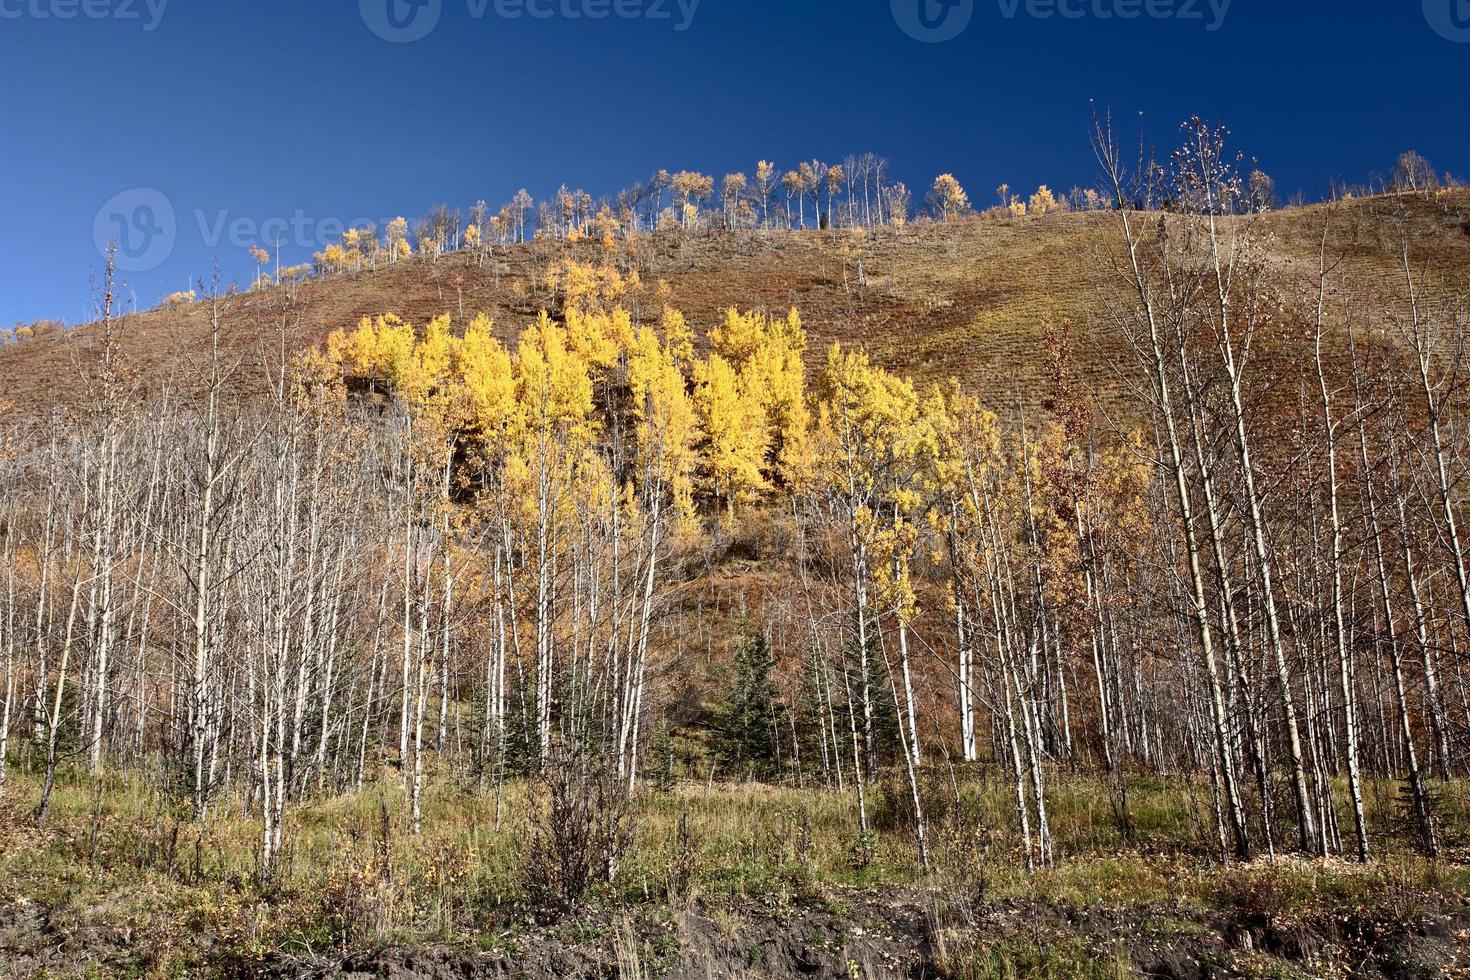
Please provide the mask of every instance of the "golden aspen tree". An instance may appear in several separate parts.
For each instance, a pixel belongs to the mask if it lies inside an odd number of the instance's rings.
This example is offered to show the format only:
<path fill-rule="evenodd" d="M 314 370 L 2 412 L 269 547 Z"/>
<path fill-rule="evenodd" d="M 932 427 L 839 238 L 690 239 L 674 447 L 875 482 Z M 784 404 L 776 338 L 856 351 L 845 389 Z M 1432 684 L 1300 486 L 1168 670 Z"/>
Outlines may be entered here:
<path fill-rule="evenodd" d="M 628 381 L 637 428 L 636 435 L 640 467 L 645 484 L 666 487 L 681 522 L 688 527 L 694 519 L 692 476 L 696 460 L 695 445 L 699 432 L 697 416 L 681 369 L 677 346 L 661 340 L 651 328 L 639 328 L 628 350 Z"/>
<path fill-rule="evenodd" d="M 712 495 L 725 503 L 727 517 L 733 518 L 737 507 L 767 487 L 762 471 L 768 447 L 768 429 L 760 400 L 742 384 L 739 372 L 726 358 L 715 352 L 708 360 L 696 364 L 694 374 L 695 398 L 704 435 L 704 460 Z"/>
<path fill-rule="evenodd" d="M 875 778 L 878 766 L 876 719 L 875 665 L 885 660 L 882 619 L 892 611 L 884 608 L 883 579 L 894 585 L 902 580 L 904 563 L 896 551 L 908 541 L 903 509 L 919 505 L 913 489 L 922 457 L 918 396 L 910 383 L 873 366 L 864 352 L 846 352 L 835 343 L 829 350 L 819 389 L 813 486 L 846 545 L 850 604 L 844 612 L 849 625 L 849 650 L 855 655 L 860 716 L 851 718 L 860 824 L 867 828 L 863 782 Z M 921 865 L 927 866 L 927 844 L 913 767 L 916 729 L 910 711 L 902 726 L 901 748 L 917 818 L 916 841 Z M 896 705 L 913 703 L 911 680 L 905 681 L 903 694 L 889 662 L 889 687 Z M 907 623 L 899 619 L 900 668 L 907 666 Z"/>
<path fill-rule="evenodd" d="M 582 436 L 589 435 L 592 425 L 593 389 L 587 363 L 574 350 L 565 328 L 555 323 L 543 312 L 535 323 L 524 332 L 517 347 L 516 361 L 518 394 L 533 429 L 549 431 L 556 429 Z"/>
<path fill-rule="evenodd" d="M 744 173 L 729 173 L 722 180 L 721 195 L 725 227 L 729 229 L 738 228 L 739 224 L 736 219 L 748 188 L 748 179 Z"/>
<path fill-rule="evenodd" d="M 824 227 L 830 227 L 835 224 L 834 218 L 835 200 L 847 181 L 847 175 L 842 165 L 835 165 L 828 168 L 822 176 L 827 192 L 827 209 Z"/>
<path fill-rule="evenodd" d="M 617 362 L 622 349 L 613 334 L 610 317 L 603 312 L 585 313 L 569 308 L 565 320 L 566 344 L 589 368 L 598 371 L 605 371 Z"/>
<path fill-rule="evenodd" d="M 258 289 L 264 284 L 269 284 L 269 277 L 265 271 L 270 262 L 270 254 L 264 249 L 257 247 L 253 247 L 249 250 L 252 260 L 256 263 L 257 267 L 254 286 Z"/>
<path fill-rule="evenodd" d="M 695 171 L 683 171 L 672 175 L 672 185 L 675 190 L 675 206 L 680 209 L 681 223 L 684 230 L 689 230 L 698 220 L 700 214 L 699 205 L 711 197 L 714 187 L 714 178 Z"/>
<path fill-rule="evenodd" d="M 323 275 L 327 275 L 344 271 L 348 263 L 347 252 L 338 244 L 327 245 L 324 250 L 313 254 L 313 263 L 318 273 Z"/>
<path fill-rule="evenodd" d="M 411 254 L 408 239 L 409 230 L 407 219 L 400 216 L 389 222 L 386 229 L 386 246 L 390 261 L 395 261 Z"/>
<path fill-rule="evenodd" d="M 615 267 L 609 264 L 593 265 L 568 259 L 556 270 L 553 288 L 561 291 L 566 309 L 587 313 L 608 311 L 618 304 L 629 290 L 630 284 Z"/>
<path fill-rule="evenodd" d="M 1043 215 L 1061 209 L 1061 206 L 1048 186 L 1043 183 L 1030 198 L 1028 208 L 1029 213 L 1036 215 Z"/>
<path fill-rule="evenodd" d="M 328 350 L 339 351 L 344 360 L 353 363 L 359 371 L 373 373 L 384 379 L 393 388 L 399 387 L 398 380 L 412 356 L 414 333 L 412 326 L 394 314 L 384 314 L 375 318 L 363 317 L 354 333 L 344 338 L 339 333 L 328 338 Z"/>
<path fill-rule="evenodd" d="M 755 312 L 743 313 L 736 307 L 727 308 L 722 324 L 708 332 L 712 350 L 733 363 L 738 367 L 749 361 L 764 341 L 766 328 L 763 316 Z"/>
<path fill-rule="evenodd" d="M 616 251 L 618 239 L 623 230 L 622 222 L 613 213 L 608 205 L 604 202 L 590 222 L 589 228 L 591 235 L 598 240 L 603 251 L 609 257 Z"/>
<path fill-rule="evenodd" d="M 593 384 L 587 363 L 570 347 L 565 330 L 544 314 L 520 337 L 515 362 L 521 419 L 520 444 L 513 459 L 520 468 L 527 510 L 533 523 L 535 588 L 536 672 L 533 723 L 539 757 L 545 759 L 551 748 L 553 678 L 557 657 L 553 571 L 563 530 L 568 487 L 576 484 L 576 471 L 598 426 L 592 418 Z"/>
<path fill-rule="evenodd" d="M 776 169 L 773 162 L 762 160 L 757 163 L 754 180 L 754 191 L 761 204 L 761 222 L 763 227 L 770 227 L 770 198 L 777 185 Z"/>
<path fill-rule="evenodd" d="M 504 434 L 516 414 L 515 382 L 510 354 L 493 334 L 493 322 L 487 317 L 479 314 L 469 325 L 457 351 L 456 369 L 473 406 L 474 420 L 485 439 L 497 434 Z"/>
<path fill-rule="evenodd" d="M 348 228 L 343 233 L 341 242 L 342 258 L 343 269 L 351 268 L 354 272 L 360 269 L 363 252 L 362 245 L 362 232 L 355 228 Z"/>
<path fill-rule="evenodd" d="M 968 196 L 956 178 L 952 174 L 946 173 L 937 177 L 931 189 L 930 200 L 937 217 L 946 223 L 968 211 L 970 207 Z"/>
<path fill-rule="evenodd" d="M 793 307 L 785 317 L 766 322 L 763 342 L 743 368 L 749 389 L 762 392 L 770 434 L 772 472 L 787 486 L 794 486 L 802 480 L 807 466 L 808 432 L 811 420 L 807 404 L 805 365 L 806 335 L 798 312 Z"/>
<path fill-rule="evenodd" d="M 682 312 L 665 304 L 662 309 L 661 318 L 661 327 L 663 340 L 681 371 L 689 370 L 694 360 L 693 334 Z"/>
<path fill-rule="evenodd" d="M 414 394 L 421 399 L 426 399 L 429 394 L 452 380 L 452 371 L 456 363 L 460 342 L 452 333 L 450 317 L 446 314 L 436 317 L 426 326 L 422 340 L 416 351 L 416 376 L 412 379 L 415 386 Z"/>
<path fill-rule="evenodd" d="M 797 482 L 803 469 L 810 416 L 806 401 L 804 354 L 807 342 L 798 311 L 792 309 L 785 318 L 768 319 L 764 314 L 729 308 L 721 325 L 710 332 L 711 349 L 730 362 L 739 376 L 741 388 L 757 400 L 767 427 L 768 458 L 761 465 L 767 479 L 777 479 L 789 486 Z"/>

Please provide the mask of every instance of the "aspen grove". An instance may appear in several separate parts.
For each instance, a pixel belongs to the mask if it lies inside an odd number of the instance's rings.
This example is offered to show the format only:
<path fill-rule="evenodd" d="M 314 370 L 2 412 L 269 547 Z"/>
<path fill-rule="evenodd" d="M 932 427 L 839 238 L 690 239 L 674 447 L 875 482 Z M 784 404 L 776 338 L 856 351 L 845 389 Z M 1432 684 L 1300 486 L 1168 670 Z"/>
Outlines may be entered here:
<path fill-rule="evenodd" d="M 1132 786 L 1142 780 L 1179 787 L 1196 805 L 1208 854 L 1226 863 L 1286 852 L 1372 862 L 1385 839 L 1364 802 L 1388 786 L 1409 845 L 1432 858 L 1446 845 L 1440 793 L 1470 764 L 1470 546 L 1465 529 L 1467 314 L 1465 284 L 1436 276 L 1405 229 L 1393 282 L 1360 282 L 1328 244 L 1335 208 L 1321 209 L 1321 249 L 1310 276 L 1286 272 L 1264 227 L 1260 175 L 1243 174 L 1218 131 L 1196 121 L 1167 167 L 1130 165 L 1105 124 L 1094 135 L 1104 186 L 1087 197 L 1117 233 L 1096 245 L 1112 283 L 1096 322 L 1049 322 L 1041 351 L 1051 377 L 1038 412 L 1009 391 L 914 383 L 851 345 L 811 351 L 799 309 L 732 308 L 717 323 L 695 324 L 644 285 L 613 239 L 691 232 L 717 194 L 722 235 L 780 225 L 888 224 L 908 192 L 886 182 L 878 157 L 713 179 L 668 174 L 601 227 L 576 197 L 542 221 L 610 242 L 600 263 L 565 257 L 549 278 L 553 303 L 510 333 L 464 310 L 413 324 L 384 309 L 300 352 L 265 337 L 257 355 L 270 382 L 254 400 L 229 394 L 238 359 L 219 340 L 245 295 L 201 286 L 213 341 L 195 376 L 144 388 L 117 354 L 111 277 L 83 371 L 89 397 L 47 417 L 0 414 L 0 793 L 10 764 L 28 770 L 26 808 L 43 827 L 65 774 L 144 770 L 197 822 L 228 809 L 252 820 L 260 878 L 272 879 L 290 848 L 293 808 L 384 780 L 399 782 L 412 834 L 434 781 L 489 789 L 498 828 L 505 785 L 539 780 L 557 805 L 609 811 L 598 876 L 617 875 L 618 807 L 673 780 L 753 779 L 843 793 L 859 840 L 870 832 L 875 787 L 898 793 L 918 866 L 934 864 L 933 810 L 976 771 L 1003 783 L 1010 819 L 994 830 L 1029 870 L 1062 860 L 1048 806 L 1059 783 L 1084 778 L 1106 789 L 1095 818 L 1133 839 Z M 687 661 L 715 628 L 739 634 L 739 664 L 720 691 L 723 750 L 676 753 Z M 411 242 L 407 223 L 318 259 L 337 270 L 368 250 L 386 262 L 525 239 L 526 195 L 496 217 Z M 711 579 L 751 534 L 764 536 L 783 587 L 696 624 Z M 1107 340 L 1120 397 L 1104 401 L 1078 379 L 1075 350 Z M 258 290 L 286 334 L 293 294 L 259 249 Z M 969 210 L 965 191 L 949 174 L 935 184 L 936 221 Z M 1029 207 L 1003 194 L 1008 216 L 1035 221 L 1059 205 L 1044 187 Z"/>

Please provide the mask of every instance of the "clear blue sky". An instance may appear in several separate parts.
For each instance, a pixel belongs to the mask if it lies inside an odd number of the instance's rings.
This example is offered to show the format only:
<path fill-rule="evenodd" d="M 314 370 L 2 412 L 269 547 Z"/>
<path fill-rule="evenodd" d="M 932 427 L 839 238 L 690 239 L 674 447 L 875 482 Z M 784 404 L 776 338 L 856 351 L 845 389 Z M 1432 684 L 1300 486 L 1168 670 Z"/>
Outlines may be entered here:
<path fill-rule="evenodd" d="M 1103 0 L 601 0 L 0 0 L 0 323 L 56 316 L 75 322 L 88 313 L 100 208 L 160 228 L 156 189 L 175 211 L 175 234 L 158 266 L 128 274 L 129 289 L 145 307 L 207 272 L 217 257 L 229 278 L 249 281 L 249 261 L 219 222 L 305 218 L 304 238 L 285 258 L 305 262 L 321 223 L 422 213 L 441 200 L 465 209 L 479 197 L 497 207 L 523 184 L 539 199 L 562 182 L 607 195 L 657 169 L 748 170 L 762 156 L 783 165 L 870 149 L 885 154 L 917 194 L 941 171 L 953 171 L 980 203 L 1003 181 L 1019 188 L 1089 184 L 1094 170 L 1086 142 L 1090 98 L 1112 107 L 1128 129 L 1142 110 L 1151 140 L 1167 148 L 1180 121 L 1195 113 L 1230 125 L 1237 145 L 1276 177 L 1281 192 L 1321 196 L 1334 176 L 1355 182 L 1387 170 L 1398 151 L 1415 147 L 1444 169 L 1470 175 L 1470 0 L 1231 0 Z M 909 35 L 943 36 L 963 27 L 951 40 L 928 44 Z"/>

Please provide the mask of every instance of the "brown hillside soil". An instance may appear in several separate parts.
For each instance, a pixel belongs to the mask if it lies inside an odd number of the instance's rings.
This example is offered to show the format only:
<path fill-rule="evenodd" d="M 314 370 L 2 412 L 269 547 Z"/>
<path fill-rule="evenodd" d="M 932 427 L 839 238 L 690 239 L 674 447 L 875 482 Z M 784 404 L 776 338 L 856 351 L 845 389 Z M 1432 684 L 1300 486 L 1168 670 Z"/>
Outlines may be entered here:
<path fill-rule="evenodd" d="M 736 980 L 740 978 L 980 978 L 988 976 L 1214 978 L 1249 976 L 1470 977 L 1470 915 L 1462 902 L 1417 905 L 1401 919 L 1374 910 L 1321 908 L 1305 913 L 1269 908 L 1269 884 L 1243 888 L 1216 912 L 1186 912 L 1164 905 L 1085 908 L 1050 900 L 967 901 L 933 890 L 834 890 L 823 902 L 734 904 L 708 901 L 586 913 L 551 925 L 511 931 L 470 942 L 379 948 L 336 957 L 295 949 L 248 962 L 209 952 L 217 937 L 198 935 L 199 953 L 190 975 L 284 978 L 424 980 L 538 978 L 665 978 L 669 980 Z M 0 905 L 0 970 L 11 976 L 117 975 L 144 968 L 143 937 L 118 930 L 70 927 L 33 902 Z"/>
<path fill-rule="evenodd" d="M 613 259 L 625 271 L 637 268 L 646 288 L 628 300 L 638 315 L 653 318 L 657 281 L 667 281 L 672 305 L 684 310 L 701 337 L 730 305 L 776 311 L 798 307 L 809 334 L 808 362 L 817 366 L 832 342 L 866 348 L 884 366 L 926 381 L 955 377 L 998 407 L 1038 404 L 1048 369 L 1040 348 L 1047 319 L 1075 324 L 1082 382 L 1108 398 L 1118 394 L 1117 366 L 1128 354 L 1104 327 L 1109 298 L 1117 287 L 1115 264 L 1121 257 L 1116 217 L 1103 212 L 986 219 L 878 231 L 857 244 L 849 231 L 645 236 L 633 244 L 619 243 Z M 262 363 L 319 341 L 332 329 L 352 326 L 363 316 L 393 311 L 417 324 L 447 312 L 460 321 L 481 311 L 493 317 L 503 338 L 512 339 L 544 307 L 556 308 L 546 276 L 564 257 L 602 261 L 600 244 L 537 242 L 494 249 L 481 264 L 465 253 L 400 262 L 372 272 L 337 275 L 298 285 L 230 295 L 224 306 L 224 338 L 236 364 L 231 383 L 242 398 L 260 394 L 266 383 Z M 1328 251 L 1344 260 L 1337 269 L 1372 306 L 1386 308 L 1403 295 L 1400 241 L 1406 232 L 1414 250 L 1416 270 L 1430 287 L 1463 288 L 1470 276 L 1470 192 L 1455 192 L 1431 199 L 1372 198 L 1341 203 L 1333 208 Z M 97 330 L 85 328 L 0 349 L 0 394 L 23 412 L 43 412 L 81 400 Z M 185 392 L 197 378 L 208 333 L 207 309 L 197 304 L 130 315 L 117 327 L 127 365 L 142 390 L 155 390 L 169 380 Z M 1263 216 L 1283 291 L 1314 289 L 1326 207 L 1312 206 Z"/>
<path fill-rule="evenodd" d="M 738 980 L 742 978 L 956 978 L 1003 976 L 1062 978 L 1140 977 L 1194 980 L 1243 976 L 1451 977 L 1470 968 L 1463 911 L 1439 912 L 1407 924 L 1325 916 L 1313 921 L 1274 922 L 1268 914 L 1233 910 L 1205 920 L 1181 921 L 1166 909 L 1132 908 L 1088 910 L 1038 902 L 1010 902 L 979 906 L 966 913 L 963 925 L 937 924 L 946 907 L 941 899 L 913 894 L 885 899 L 870 895 L 852 895 L 837 914 L 826 908 L 745 909 L 689 908 L 634 928 L 627 919 L 586 924 L 587 938 L 567 940 L 567 930 L 525 937 L 509 949 L 472 954 L 446 947 L 367 953 L 333 962 L 296 961 L 263 966 L 261 976 L 326 978 L 484 978 L 541 977 L 594 978 L 661 977 L 667 980 Z M 653 950 L 650 959 L 636 959 L 636 950 Z"/>

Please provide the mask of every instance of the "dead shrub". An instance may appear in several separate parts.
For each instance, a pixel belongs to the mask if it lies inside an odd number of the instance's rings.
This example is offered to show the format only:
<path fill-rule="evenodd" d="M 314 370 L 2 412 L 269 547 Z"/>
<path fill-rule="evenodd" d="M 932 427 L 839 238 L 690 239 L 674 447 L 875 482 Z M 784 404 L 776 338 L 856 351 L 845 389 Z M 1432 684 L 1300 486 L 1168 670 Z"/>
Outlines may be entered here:
<path fill-rule="evenodd" d="M 521 870 L 527 892 L 540 907 L 564 910 L 580 905 L 595 886 L 615 884 L 622 862 L 631 852 L 636 828 L 631 797 L 625 780 L 617 774 L 616 765 L 607 756 L 576 745 L 554 745 L 538 778 L 530 811 L 527 843 Z"/>

